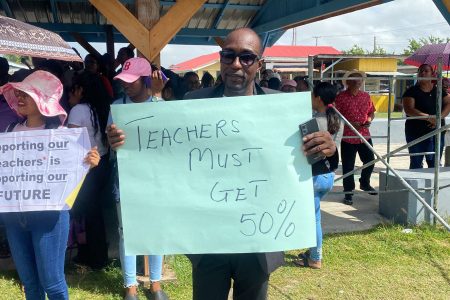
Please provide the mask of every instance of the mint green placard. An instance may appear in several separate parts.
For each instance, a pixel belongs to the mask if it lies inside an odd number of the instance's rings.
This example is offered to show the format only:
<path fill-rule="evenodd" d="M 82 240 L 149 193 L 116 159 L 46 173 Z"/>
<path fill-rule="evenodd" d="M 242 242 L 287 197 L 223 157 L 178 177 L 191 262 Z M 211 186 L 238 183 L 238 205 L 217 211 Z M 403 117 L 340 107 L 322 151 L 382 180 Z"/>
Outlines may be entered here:
<path fill-rule="evenodd" d="M 310 93 L 289 93 L 257 96 L 112 105 L 113 120 L 117 127 L 125 131 L 126 143 L 117 151 L 119 170 L 121 206 L 126 255 L 269 252 L 301 248 L 315 245 L 315 220 L 311 168 L 302 152 L 298 124 L 311 118 L 311 102 Z"/>

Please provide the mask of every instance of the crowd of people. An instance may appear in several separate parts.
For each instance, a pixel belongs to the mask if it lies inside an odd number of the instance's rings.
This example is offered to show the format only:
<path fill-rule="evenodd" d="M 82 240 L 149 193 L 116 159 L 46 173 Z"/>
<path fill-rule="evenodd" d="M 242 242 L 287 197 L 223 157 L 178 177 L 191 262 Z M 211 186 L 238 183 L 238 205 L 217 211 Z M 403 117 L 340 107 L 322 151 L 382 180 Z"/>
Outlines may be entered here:
<path fill-rule="evenodd" d="M 242 28 L 231 32 L 225 40 L 220 55 L 221 75 L 216 80 L 207 72 L 201 78 L 193 71 L 180 76 L 168 69 L 152 65 L 144 58 L 136 57 L 130 48 L 121 48 L 115 60 L 107 56 L 87 55 L 83 64 L 37 59 L 33 61 L 34 69 L 17 71 L 13 76 L 8 76 L 8 62 L 0 57 L 0 132 L 61 128 L 65 126 L 69 128 L 86 127 L 93 147 L 85 159 L 91 167 L 71 211 L 4 213 L 0 215 L 6 230 L 7 240 L 27 299 L 69 299 L 64 274 L 64 262 L 71 224 L 82 224 L 84 237 L 77 244 L 77 255 L 73 261 L 96 270 L 106 267 L 109 263 L 104 210 L 105 202 L 114 202 L 117 207 L 117 225 L 120 235 L 119 250 L 125 293 L 124 299 L 131 300 L 138 299 L 136 272 L 136 256 L 125 256 L 121 226 L 119 176 L 115 154 L 126 141 L 123 131 L 115 125 L 110 112 L 110 105 L 150 102 L 270 94 L 311 91 L 312 108 L 320 130 L 302 138 L 304 155 L 321 155 L 321 164 L 312 164 L 316 228 L 317 244 L 299 256 L 295 263 L 298 267 L 322 268 L 322 239 L 320 201 L 333 186 L 334 174 L 339 162 L 338 152 L 341 152 L 343 173 L 354 170 L 356 153 L 365 164 L 374 159 L 374 155 L 351 128 L 340 120 L 335 108 L 350 122 L 351 126 L 371 143 L 369 127 L 374 118 L 375 109 L 369 95 L 361 89 L 366 74 L 358 71 L 347 72 L 342 81 L 347 88 L 343 91 L 337 86 L 327 82 L 312 83 L 307 77 L 284 78 L 269 68 L 261 72 L 261 79 L 256 78 L 262 66 L 261 58 L 262 48 L 258 35 L 250 29 Z M 193 299 L 226 299 L 233 282 L 233 299 L 266 299 L 270 274 L 284 263 L 284 252 L 265 253 L 187 255 L 192 263 Z M 405 112 L 410 116 L 435 114 L 423 101 L 420 90 L 433 96 L 434 86 L 421 80 L 416 90 L 406 92 L 404 98 Z M 168 299 L 160 284 L 162 275 L 163 257 L 159 255 L 149 255 L 151 299 L 163 300 Z M 370 183 L 373 165 L 362 170 L 359 188 L 373 194 L 377 193 Z M 353 204 L 352 194 L 355 186 L 353 175 L 344 179 L 344 204 Z M 449 96 L 444 92 L 443 117 L 450 112 Z M 434 118 L 428 117 L 422 135 L 433 126 Z M 407 120 L 407 140 L 418 138 L 411 130 Z M 431 70 L 426 67 L 418 70 L 422 77 L 429 77 Z M 420 167 L 419 159 L 415 155 L 410 167 Z M 429 151 L 429 146 L 418 147 L 413 151 Z"/>

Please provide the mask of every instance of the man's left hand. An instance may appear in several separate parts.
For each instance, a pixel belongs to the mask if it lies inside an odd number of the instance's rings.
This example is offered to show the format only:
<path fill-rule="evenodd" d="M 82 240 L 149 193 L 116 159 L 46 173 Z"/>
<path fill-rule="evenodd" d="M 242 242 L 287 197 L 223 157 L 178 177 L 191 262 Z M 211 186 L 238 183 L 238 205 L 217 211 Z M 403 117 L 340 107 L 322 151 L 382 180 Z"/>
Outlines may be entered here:
<path fill-rule="evenodd" d="M 319 131 L 306 135 L 303 139 L 303 151 L 306 156 L 312 155 L 318 153 L 324 157 L 328 157 L 333 156 L 336 151 L 336 145 L 332 138 L 331 134 L 327 131 Z"/>

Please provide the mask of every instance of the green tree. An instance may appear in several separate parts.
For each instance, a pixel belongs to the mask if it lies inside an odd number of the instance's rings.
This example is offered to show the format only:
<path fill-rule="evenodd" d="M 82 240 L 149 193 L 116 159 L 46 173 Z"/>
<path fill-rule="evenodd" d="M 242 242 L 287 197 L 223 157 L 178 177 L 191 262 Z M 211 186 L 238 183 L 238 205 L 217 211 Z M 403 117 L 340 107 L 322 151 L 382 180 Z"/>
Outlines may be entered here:
<path fill-rule="evenodd" d="M 355 44 L 348 50 L 344 50 L 343 52 L 344 54 L 357 55 L 362 55 L 366 54 L 366 51 L 361 47 L 356 44 Z"/>
<path fill-rule="evenodd" d="M 413 38 L 409 40 L 409 45 L 404 49 L 403 53 L 406 57 L 410 55 L 423 46 L 429 44 L 437 44 L 441 43 L 450 42 L 450 37 L 444 38 L 437 37 L 432 35 L 431 35 L 426 38 L 421 38 L 417 40 Z"/>
<path fill-rule="evenodd" d="M 369 51 L 370 50 L 366 50 L 356 44 L 355 44 L 348 50 L 344 50 L 343 52 L 344 54 L 357 55 L 386 55 L 387 53 L 387 51 L 383 48 L 380 46 L 376 46 L 375 50 Z"/>
<path fill-rule="evenodd" d="M 383 48 L 379 46 L 375 46 L 377 47 L 370 53 L 368 54 L 379 55 L 386 55 L 387 53 L 387 51 Z"/>

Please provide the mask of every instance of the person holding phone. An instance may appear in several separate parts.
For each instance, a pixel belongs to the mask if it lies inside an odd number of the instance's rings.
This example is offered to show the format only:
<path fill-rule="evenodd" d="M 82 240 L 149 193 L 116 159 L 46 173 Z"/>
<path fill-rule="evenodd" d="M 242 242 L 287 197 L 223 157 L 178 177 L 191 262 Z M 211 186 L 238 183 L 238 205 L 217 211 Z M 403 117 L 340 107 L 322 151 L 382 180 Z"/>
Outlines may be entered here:
<path fill-rule="evenodd" d="M 294 264 L 300 267 L 308 267 L 314 269 L 320 269 L 322 266 L 322 238 L 323 240 L 321 221 L 320 200 L 333 188 L 336 165 L 326 168 L 313 168 L 313 180 L 314 198 L 316 222 L 316 239 L 317 243 L 315 247 L 311 247 L 308 251 L 299 254 L 299 260 L 294 260 Z M 314 86 L 312 94 L 312 107 L 314 112 L 312 121 L 316 121 L 317 131 L 322 130 L 327 130 L 332 136 L 334 141 L 338 146 L 343 133 L 343 125 L 338 115 L 332 106 L 336 98 L 337 90 L 335 86 L 328 82 L 320 82 Z M 313 161 L 312 164 L 324 164 L 324 161 Z M 318 169 L 322 172 L 317 172 Z"/>
<path fill-rule="evenodd" d="M 417 84 L 408 89 L 403 95 L 402 101 L 404 110 L 408 117 L 424 117 L 421 119 L 407 119 L 405 123 L 405 134 L 406 142 L 409 143 L 436 129 L 436 108 L 437 88 L 435 83 L 430 79 L 419 79 Z M 435 151 L 435 135 L 407 148 L 410 154 L 416 153 L 431 152 Z M 423 168 L 423 161 L 424 157 L 429 168 L 434 168 L 435 164 L 435 154 L 429 155 L 418 155 L 410 156 L 410 169 Z M 445 117 L 450 113 L 450 97 L 444 89 L 442 91 L 441 127 L 445 125 Z M 427 78 L 435 77 L 435 73 L 431 65 L 423 64 L 418 68 L 418 77 Z M 442 155 L 444 144 L 444 134 L 441 134 L 441 142 L 440 155 Z"/>
<path fill-rule="evenodd" d="M 346 90 L 338 94 L 336 98 L 336 107 L 341 113 L 360 134 L 373 146 L 369 128 L 374 118 L 375 108 L 368 93 L 361 90 L 364 80 L 366 76 L 364 72 L 355 70 L 349 71 L 344 75 L 342 82 L 347 86 Z M 356 156 L 357 152 L 364 165 L 374 159 L 374 154 L 352 130 L 349 126 L 345 125 L 343 135 L 344 137 L 341 142 L 341 150 L 342 170 L 343 174 L 350 172 L 354 169 Z M 374 168 L 373 164 L 362 170 L 360 180 L 360 189 L 368 192 L 372 195 L 377 195 L 376 191 L 370 184 L 370 178 Z M 343 179 L 344 192 L 346 192 L 343 203 L 349 205 L 353 205 L 353 194 L 351 193 L 355 188 L 354 176 L 352 175 Z"/>

